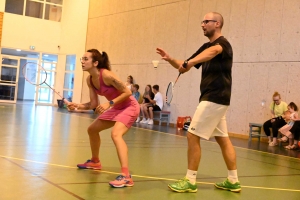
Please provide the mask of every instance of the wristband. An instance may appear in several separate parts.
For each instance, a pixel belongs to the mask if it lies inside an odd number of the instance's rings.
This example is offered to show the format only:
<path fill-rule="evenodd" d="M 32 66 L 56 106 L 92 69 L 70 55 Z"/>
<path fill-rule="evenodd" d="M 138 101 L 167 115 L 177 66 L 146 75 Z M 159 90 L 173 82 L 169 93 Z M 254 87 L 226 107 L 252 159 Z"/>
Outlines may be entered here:
<path fill-rule="evenodd" d="M 185 68 L 186 68 L 188 64 L 188 61 L 186 59 L 182 65 L 184 69 Z"/>

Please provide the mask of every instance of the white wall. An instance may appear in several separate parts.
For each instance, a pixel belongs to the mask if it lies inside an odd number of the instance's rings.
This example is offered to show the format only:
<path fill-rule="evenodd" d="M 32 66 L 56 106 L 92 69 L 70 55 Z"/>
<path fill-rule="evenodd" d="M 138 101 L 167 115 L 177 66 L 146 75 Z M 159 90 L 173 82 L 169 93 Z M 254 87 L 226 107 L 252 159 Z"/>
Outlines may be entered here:
<path fill-rule="evenodd" d="M 4 12 L 5 6 L 5 0 L 0 0 L 0 12 Z"/>
<path fill-rule="evenodd" d="M 64 0 L 62 22 L 57 22 L 18 15 L 8 13 L 4 13 L 2 40 L 1 46 L 9 48 L 18 48 L 24 50 L 29 50 L 29 46 L 33 44 L 36 48 L 35 51 L 40 52 L 45 52 L 51 54 L 58 54 L 59 56 L 56 82 L 55 89 L 62 94 L 63 90 L 63 82 L 65 63 L 65 59 L 60 56 L 68 54 L 75 54 L 77 57 L 74 86 L 73 101 L 77 102 L 81 102 L 82 72 L 79 60 L 85 50 L 86 33 L 88 16 L 89 0 Z M 0 0 L 0 11 L 4 12 L 5 6 L 5 0 Z M 60 98 L 56 94 L 55 99 Z"/>
<path fill-rule="evenodd" d="M 61 24 L 62 28 L 61 39 L 61 52 L 64 52 L 66 54 L 75 54 L 77 58 L 76 63 L 76 67 L 75 71 L 73 101 L 76 102 L 81 102 L 82 98 L 81 99 L 82 89 L 82 82 L 83 74 L 81 65 L 80 60 L 85 51 L 86 36 L 88 19 L 89 0 L 64 0 L 64 5 L 67 9 L 63 11 L 63 19 Z M 63 86 L 63 81 L 62 84 Z"/>
<path fill-rule="evenodd" d="M 201 22 L 206 12 L 217 11 L 223 15 L 225 22 L 222 32 L 232 45 L 234 53 L 233 78 L 231 105 L 227 115 L 228 128 L 230 132 L 247 134 L 249 127 L 249 122 L 263 122 L 271 117 L 268 107 L 272 100 L 272 95 L 276 90 L 282 94 L 282 99 L 287 102 L 293 101 L 300 106 L 300 95 L 299 91 L 300 79 L 300 22 L 300 0 L 138 0 L 134 1 L 130 0 L 90 0 L 90 6 L 86 48 L 97 48 L 108 53 L 110 57 L 113 71 L 125 82 L 127 75 L 132 75 L 140 86 L 142 92 L 146 84 L 157 84 L 161 86 L 161 90 L 164 95 L 169 81 L 175 81 L 178 72 L 165 62 L 160 63 L 157 70 L 152 69 L 151 59 L 160 59 L 155 51 L 155 47 L 161 47 L 168 51 L 175 58 L 184 60 L 197 50 L 203 43 L 208 41 L 201 28 Z M 201 70 L 192 69 L 189 73 L 182 75 L 176 86 L 176 93 L 171 106 L 166 108 L 171 110 L 171 120 L 174 124 L 178 116 L 193 115 L 200 95 L 199 87 L 201 78 Z M 267 107 L 261 107 L 261 100 L 266 100 Z"/>

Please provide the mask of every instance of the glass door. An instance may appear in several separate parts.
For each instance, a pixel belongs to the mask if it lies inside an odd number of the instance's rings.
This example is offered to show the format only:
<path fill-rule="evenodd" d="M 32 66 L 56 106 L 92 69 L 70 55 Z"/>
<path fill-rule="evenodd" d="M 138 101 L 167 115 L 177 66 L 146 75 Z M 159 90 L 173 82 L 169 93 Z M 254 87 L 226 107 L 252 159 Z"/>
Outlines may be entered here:
<path fill-rule="evenodd" d="M 65 73 L 64 82 L 63 97 L 67 98 L 68 101 L 72 102 L 73 97 L 74 83 L 74 78 L 76 63 L 76 55 L 67 55 L 66 58 Z"/>
<path fill-rule="evenodd" d="M 20 59 L 18 58 L 8 56 L 4 55 L 1 55 L 1 60 L 2 60 L 0 68 L 0 104 L 1 102 L 10 103 L 16 103 L 17 99 L 18 86 L 19 72 L 19 67 Z"/>
<path fill-rule="evenodd" d="M 41 82 L 45 80 L 45 77 L 47 77 L 46 82 L 49 86 L 50 85 L 53 89 L 55 84 L 56 66 L 56 63 L 52 62 L 48 62 L 43 60 L 41 64 L 45 71 L 38 70 L 38 80 L 42 80 L 38 82 Z M 53 92 L 51 88 L 50 88 L 45 84 L 43 84 L 36 87 L 36 104 L 53 105 L 54 92 Z M 47 76 L 46 74 L 47 72 Z"/>

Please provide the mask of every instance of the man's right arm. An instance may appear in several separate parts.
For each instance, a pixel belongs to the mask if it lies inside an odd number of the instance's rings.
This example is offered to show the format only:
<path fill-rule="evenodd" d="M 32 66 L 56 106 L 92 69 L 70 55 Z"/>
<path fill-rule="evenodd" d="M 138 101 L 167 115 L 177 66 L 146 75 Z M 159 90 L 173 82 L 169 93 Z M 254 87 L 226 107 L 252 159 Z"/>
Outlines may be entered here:
<path fill-rule="evenodd" d="M 183 61 L 181 60 L 177 60 L 171 57 L 167 52 L 160 48 L 158 48 L 156 49 L 157 53 L 161 55 L 162 59 L 170 63 L 174 68 L 178 69 L 183 63 Z"/>

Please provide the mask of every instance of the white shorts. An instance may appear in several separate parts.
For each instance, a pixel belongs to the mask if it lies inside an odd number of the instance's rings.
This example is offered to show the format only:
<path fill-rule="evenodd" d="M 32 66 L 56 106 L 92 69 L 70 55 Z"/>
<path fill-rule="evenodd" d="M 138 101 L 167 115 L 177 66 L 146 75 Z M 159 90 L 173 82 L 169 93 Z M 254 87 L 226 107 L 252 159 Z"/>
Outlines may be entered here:
<path fill-rule="evenodd" d="M 226 120 L 226 113 L 228 109 L 229 106 L 222 105 L 207 101 L 201 101 L 197 107 L 191 123 L 188 130 L 191 133 L 207 140 L 213 136 L 228 137 L 227 125 Z"/>

